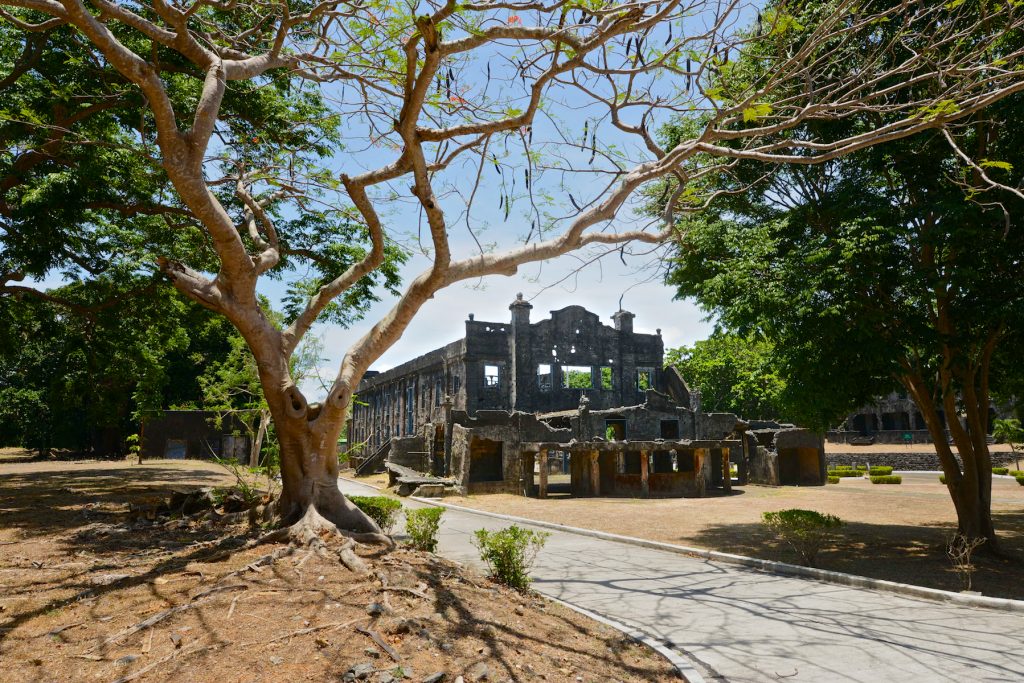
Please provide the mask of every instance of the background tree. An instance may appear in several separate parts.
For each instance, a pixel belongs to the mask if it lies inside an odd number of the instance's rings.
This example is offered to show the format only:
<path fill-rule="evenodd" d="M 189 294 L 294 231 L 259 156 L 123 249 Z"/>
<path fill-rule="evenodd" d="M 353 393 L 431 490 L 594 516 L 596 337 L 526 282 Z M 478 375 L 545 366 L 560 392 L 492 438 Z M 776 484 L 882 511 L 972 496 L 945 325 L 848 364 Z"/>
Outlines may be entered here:
<path fill-rule="evenodd" d="M 1019 126 L 1015 122 L 1022 101 L 1014 97 L 965 122 L 909 140 L 890 142 L 821 166 L 780 168 L 759 190 L 722 197 L 705 216 L 686 223 L 679 247 L 679 260 L 671 278 L 682 296 L 692 296 L 719 317 L 723 325 L 742 334 L 761 333 L 773 342 L 796 418 L 823 429 L 872 397 L 901 386 L 914 400 L 934 441 L 963 534 L 996 541 L 991 520 L 991 460 L 986 441 L 990 402 L 990 370 L 1008 332 L 1018 333 L 1024 317 L 1024 232 L 1020 219 L 1024 204 L 1017 188 L 1024 170 Z M 737 177 L 759 175 L 761 168 L 736 168 Z M 947 438 L 947 428 L 963 465 L 954 456 Z M 976 163 L 961 153 L 969 148 L 980 162 Z M 724 179 L 725 189 L 743 180 Z"/>
<path fill-rule="evenodd" d="M 675 226 L 674 209 L 700 203 L 700 181 L 741 159 L 812 164 L 961 119 L 1024 87 L 1019 51 L 1003 49 L 1004 37 L 1022 24 L 1016 4 L 1008 4 L 827 2 L 793 14 L 782 5 L 757 15 L 751 4 L 703 0 L 617 3 L 421 2 L 223 3 L 211 0 L 116 3 L 103 0 L 3 0 L 5 19 L 26 34 L 58 30 L 143 104 L 140 124 L 120 123 L 121 148 L 161 169 L 173 191 L 160 195 L 174 211 L 160 214 L 166 228 L 153 241 L 159 269 L 180 291 L 230 320 L 251 348 L 281 444 L 283 489 L 279 504 L 282 520 L 301 535 L 312 525 L 374 533 L 378 528 L 339 494 L 335 446 L 358 383 L 371 364 L 398 339 L 422 304 L 442 288 L 589 247 L 615 251 L 628 242 L 660 243 Z M 317 320 L 358 318 L 378 286 L 395 287 L 396 240 L 417 226 L 410 240 L 426 264 L 398 295 L 392 308 L 348 349 L 326 401 L 311 406 L 290 375 L 290 357 Z M 867 110 L 886 114 L 884 125 L 831 140 L 777 136 L 810 120 L 838 120 Z M 256 286 L 262 277 L 293 277 L 285 328 L 277 329 L 259 305 Z M 716 74 L 730 72 L 752 35 L 768 40 L 771 69 L 721 86 Z M 654 224 L 623 209 L 638 189 L 672 174 L 664 215 Z M 479 206 L 478 197 L 492 197 L 507 221 L 515 204 L 524 229 L 493 249 L 477 238 L 496 211 Z M 648 131 L 681 111 L 707 115 L 695 135 L 665 146 Z M 264 105 L 261 128 L 237 112 Z M 893 94 L 930 87 L 934 93 L 901 100 Z M 850 54 L 868 56 L 853 69 L 841 66 Z M 474 251 L 451 237 L 463 226 Z M 907 56 L 897 63 L 881 58 L 894 53 Z M 899 32 L 879 34 L 889 24 Z"/>
<path fill-rule="evenodd" d="M 198 397 L 198 377 L 205 366 L 228 351 L 229 323 L 187 299 L 166 285 L 144 288 L 136 282 L 115 283 L 102 279 L 60 287 L 45 293 L 61 304 L 31 296 L 0 298 L 0 438 L 4 444 L 30 447 L 45 455 L 54 447 L 94 455 L 122 455 L 126 436 L 136 430 L 140 415 L 159 411 L 187 397 Z M 146 291 L 146 295 L 122 297 L 125 289 Z"/>
<path fill-rule="evenodd" d="M 1013 418 L 999 419 L 994 420 L 994 426 L 993 435 L 996 440 L 1009 445 L 1014 455 L 1017 470 L 1020 470 L 1019 452 L 1024 445 L 1024 428 L 1022 428 L 1020 420 Z"/>
<path fill-rule="evenodd" d="M 778 372 L 773 354 L 774 348 L 770 342 L 751 336 L 743 336 L 716 329 L 709 339 L 698 341 L 691 347 L 682 347 L 666 350 L 666 363 L 677 367 L 692 389 L 700 390 L 702 409 L 711 412 L 731 412 L 748 419 L 765 420 L 789 419 L 790 411 L 784 400 L 785 382 Z"/>

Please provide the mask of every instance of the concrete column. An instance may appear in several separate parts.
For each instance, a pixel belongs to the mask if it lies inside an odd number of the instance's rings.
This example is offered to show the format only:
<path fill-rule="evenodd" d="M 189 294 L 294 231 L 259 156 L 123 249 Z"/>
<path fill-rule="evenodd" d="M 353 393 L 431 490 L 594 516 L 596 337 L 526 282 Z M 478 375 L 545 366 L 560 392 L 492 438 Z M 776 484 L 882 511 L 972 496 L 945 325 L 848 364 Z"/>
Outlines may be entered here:
<path fill-rule="evenodd" d="M 600 496 L 600 478 L 599 455 L 599 451 L 591 451 L 589 454 L 590 465 L 591 485 L 591 495 L 596 496 Z"/>
<path fill-rule="evenodd" d="M 538 497 L 543 499 L 547 497 L 548 481 L 548 449 L 541 449 L 537 456 L 539 464 L 539 482 Z"/>
<path fill-rule="evenodd" d="M 727 492 L 731 492 L 730 454 L 730 448 L 723 448 L 722 451 L 723 485 L 723 489 Z"/>
<path fill-rule="evenodd" d="M 643 497 L 649 497 L 650 492 L 649 487 L 649 456 L 648 451 L 641 450 L 640 453 L 640 472 L 642 493 Z"/>

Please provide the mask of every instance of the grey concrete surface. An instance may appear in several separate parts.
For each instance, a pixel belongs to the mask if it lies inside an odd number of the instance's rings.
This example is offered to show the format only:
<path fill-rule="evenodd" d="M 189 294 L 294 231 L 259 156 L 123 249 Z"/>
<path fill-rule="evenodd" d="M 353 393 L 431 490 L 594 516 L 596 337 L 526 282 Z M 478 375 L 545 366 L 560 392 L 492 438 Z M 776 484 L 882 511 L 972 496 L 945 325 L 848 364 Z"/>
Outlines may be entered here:
<path fill-rule="evenodd" d="M 957 606 L 874 591 L 770 574 L 741 567 L 564 532 L 552 532 L 533 570 L 534 589 L 659 638 L 694 664 L 705 680 L 738 683 L 769 681 L 857 682 L 1024 681 L 1024 663 L 1018 638 L 1024 631 L 1024 617 L 1016 613 Z M 509 522 L 467 512 L 446 510 L 441 531 L 439 554 L 479 568 L 479 559 L 471 540 L 474 529 L 507 527 Z M 365 494 L 369 487 L 343 479 L 343 491 Z"/>

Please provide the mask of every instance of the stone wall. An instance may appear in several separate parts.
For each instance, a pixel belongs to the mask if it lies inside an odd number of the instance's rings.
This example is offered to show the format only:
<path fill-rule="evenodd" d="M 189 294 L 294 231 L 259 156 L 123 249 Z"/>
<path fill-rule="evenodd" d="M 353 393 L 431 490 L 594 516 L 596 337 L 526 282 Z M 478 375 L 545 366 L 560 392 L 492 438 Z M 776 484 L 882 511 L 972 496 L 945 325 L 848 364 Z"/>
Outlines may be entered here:
<path fill-rule="evenodd" d="M 896 471 L 942 471 L 939 456 L 935 453 L 909 452 L 894 451 L 881 453 L 859 453 L 855 452 L 843 453 L 830 453 L 825 456 L 829 468 L 839 465 L 865 465 L 869 463 L 873 466 L 891 466 Z M 955 456 L 959 462 L 959 456 Z"/>

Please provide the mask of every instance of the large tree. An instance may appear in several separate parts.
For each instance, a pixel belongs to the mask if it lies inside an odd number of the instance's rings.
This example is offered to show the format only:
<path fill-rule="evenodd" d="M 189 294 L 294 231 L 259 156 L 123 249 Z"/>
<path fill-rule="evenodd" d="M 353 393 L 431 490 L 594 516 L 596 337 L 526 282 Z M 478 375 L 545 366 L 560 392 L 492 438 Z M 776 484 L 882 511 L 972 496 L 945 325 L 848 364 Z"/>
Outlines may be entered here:
<path fill-rule="evenodd" d="M 280 441 L 283 490 L 279 503 L 282 522 L 298 533 L 323 524 L 380 539 L 378 527 L 345 500 L 337 488 L 336 444 L 357 385 L 368 367 L 398 339 L 426 300 L 453 283 L 499 274 L 587 247 L 613 251 L 630 242 L 660 243 L 674 230 L 676 207 L 701 203 L 699 180 L 743 159 L 812 164 L 955 121 L 1024 88 L 1020 51 L 1004 50 L 1004 37 L 1023 23 L 1017 4 L 836 1 L 788 10 L 789 3 L 758 13 L 756 5 L 712 0 L 613 2 L 427 2 L 400 4 L 380 0 L 297 2 L 2 0 L 6 20 L 25 34 L 26 53 L 36 31 L 58 32 L 141 103 L 143 125 L 121 124 L 121 149 L 157 164 L 171 186 L 163 198 L 166 252 L 157 252 L 157 266 L 181 292 L 230 319 L 250 346 Z M 393 282 L 388 251 L 400 237 L 415 247 L 426 267 L 409 281 L 386 313 L 347 350 L 326 401 L 311 405 L 291 376 L 289 359 L 315 322 L 331 315 L 350 320 L 378 283 Z M 870 111 L 884 113 L 884 122 L 838 139 L 778 136 L 810 120 L 835 120 Z M 261 278 L 312 273 L 294 283 L 285 327 L 276 328 L 260 307 L 256 289 Z M 276 87 L 285 130 L 269 145 L 263 130 L 229 113 Z M 650 224 L 624 210 L 637 190 L 672 175 L 663 216 Z M 719 87 L 716 75 L 732 70 L 754 35 L 763 41 L 772 70 Z M 672 114 L 707 114 L 692 136 L 664 146 L 649 131 Z M 522 220 L 521 231 L 480 237 L 502 214 Z M 189 254 L 169 235 L 197 238 Z M 922 92 L 929 94 L 901 99 L 895 95 L 906 89 Z M 844 67 L 850 53 L 870 57 Z M 901 31 L 879 34 L 882 25 L 899 26 Z"/>
<path fill-rule="evenodd" d="M 991 516 L 991 463 L 987 442 L 993 360 L 1016 351 L 1002 341 L 1024 329 L 1024 196 L 1017 190 L 1024 175 L 1023 141 L 1016 114 L 1024 102 L 1015 96 L 960 124 L 908 140 L 890 142 L 821 166 L 782 168 L 756 190 L 719 200 L 703 217 L 694 217 L 681 238 L 678 264 L 671 277 L 682 296 L 694 296 L 732 330 L 761 333 L 772 340 L 794 402 L 809 423 L 823 428 L 875 395 L 900 387 L 913 398 L 932 436 L 963 534 L 996 542 Z M 758 167 L 736 168 L 737 177 L 759 175 Z M 961 460 L 953 455 L 946 429 Z"/>

